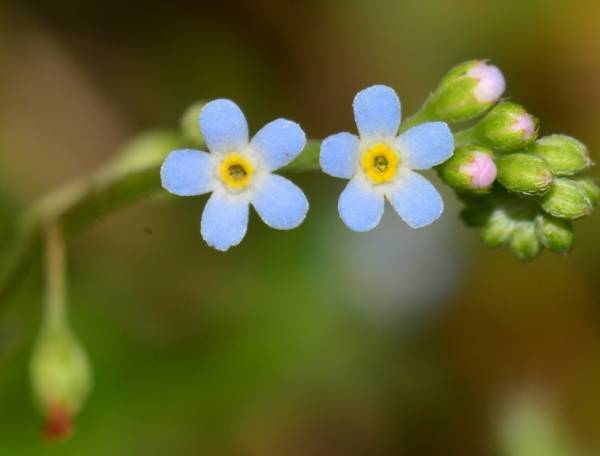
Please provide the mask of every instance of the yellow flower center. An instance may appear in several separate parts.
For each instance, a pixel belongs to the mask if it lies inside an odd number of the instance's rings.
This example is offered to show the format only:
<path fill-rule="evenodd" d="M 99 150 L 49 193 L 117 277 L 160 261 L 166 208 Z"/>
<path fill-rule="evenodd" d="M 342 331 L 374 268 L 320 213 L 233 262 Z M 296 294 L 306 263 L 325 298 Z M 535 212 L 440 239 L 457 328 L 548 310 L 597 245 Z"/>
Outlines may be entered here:
<path fill-rule="evenodd" d="M 255 171 L 254 167 L 248 159 L 239 153 L 230 153 L 224 157 L 219 167 L 219 176 L 223 183 L 231 190 L 241 190 L 248 186 Z"/>
<path fill-rule="evenodd" d="M 397 171 L 400 160 L 397 152 L 389 146 L 383 143 L 377 143 L 367 149 L 362 156 L 361 163 L 364 172 L 373 183 L 377 184 L 381 184 L 389 182 L 396 176 Z"/>

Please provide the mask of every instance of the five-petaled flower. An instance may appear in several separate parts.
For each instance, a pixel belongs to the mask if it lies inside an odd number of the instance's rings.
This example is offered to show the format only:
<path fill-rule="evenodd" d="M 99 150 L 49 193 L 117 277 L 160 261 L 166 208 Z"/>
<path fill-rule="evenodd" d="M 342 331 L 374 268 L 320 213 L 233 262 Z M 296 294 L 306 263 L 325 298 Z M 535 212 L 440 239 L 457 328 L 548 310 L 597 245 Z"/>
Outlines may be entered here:
<path fill-rule="evenodd" d="M 386 86 L 376 85 L 359 92 L 354 99 L 353 108 L 360 137 L 346 132 L 330 136 L 322 142 L 319 162 L 324 172 L 334 177 L 351 179 L 339 197 L 338 207 L 341 218 L 348 227 L 355 231 L 368 231 L 377 226 L 384 212 L 384 201 L 386 197 L 402 219 L 413 228 L 425 227 L 435 221 L 443 213 L 443 202 L 438 192 L 428 180 L 414 171 L 428 169 L 445 161 L 452 156 L 454 147 L 453 135 L 445 122 L 427 122 L 416 126 L 398 136 L 401 117 L 401 104 L 394 90 Z"/>
<path fill-rule="evenodd" d="M 250 141 L 246 118 L 238 106 L 230 100 L 220 99 L 208 103 L 200 112 L 199 125 L 210 153 L 188 149 L 172 151 L 165 160 L 161 169 L 162 186 L 168 191 L 179 196 L 190 196 L 213 192 L 203 211 L 201 222 L 201 233 L 207 244 L 219 250 L 224 251 L 240 243 L 247 231 L 249 205 L 252 204 L 262 220 L 273 229 L 293 229 L 302 223 L 308 210 L 308 202 L 303 192 L 289 180 L 271 172 L 292 161 L 304 148 L 306 141 L 305 134 L 298 124 L 285 119 L 277 119 L 264 126 Z"/>

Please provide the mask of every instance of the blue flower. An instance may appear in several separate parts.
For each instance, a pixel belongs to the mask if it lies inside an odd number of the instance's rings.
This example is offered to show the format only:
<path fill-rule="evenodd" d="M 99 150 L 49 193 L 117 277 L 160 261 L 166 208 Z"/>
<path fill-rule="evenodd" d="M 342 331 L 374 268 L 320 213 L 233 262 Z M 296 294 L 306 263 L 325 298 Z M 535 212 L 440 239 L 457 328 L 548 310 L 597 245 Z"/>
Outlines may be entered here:
<path fill-rule="evenodd" d="M 260 217 L 268 226 L 278 229 L 291 229 L 299 226 L 304 219 L 308 210 L 308 202 L 303 192 L 293 182 L 271 172 L 292 161 L 305 148 L 306 136 L 298 124 L 284 119 L 277 119 L 264 126 L 250 141 L 246 118 L 238 106 L 230 100 L 220 99 L 206 104 L 200 113 L 199 125 L 210 153 L 188 149 L 172 151 L 166 158 L 161 169 L 162 186 L 171 193 L 181 196 L 193 196 L 212 192 L 203 212 L 201 222 L 201 234 L 207 243 L 218 250 L 225 251 L 241 242 L 247 231 L 249 208 L 251 203 Z"/>
<path fill-rule="evenodd" d="M 428 169 L 445 161 L 452 156 L 454 147 L 453 136 L 447 124 L 440 122 L 427 122 L 414 127 L 398 136 L 401 117 L 401 104 L 394 90 L 386 86 L 375 85 L 356 94 L 353 105 L 355 119 L 360 136 L 347 133 L 340 133 L 330 136 L 323 141 L 320 152 L 320 163 L 324 172 L 332 176 L 350 180 L 339 199 L 338 208 L 341 218 L 348 227 L 355 231 L 368 231 L 377 226 L 384 212 L 384 199 L 388 200 L 403 220 L 413 228 L 421 228 L 434 222 L 443 213 L 443 202 L 438 192 L 429 181 L 415 171 Z"/>

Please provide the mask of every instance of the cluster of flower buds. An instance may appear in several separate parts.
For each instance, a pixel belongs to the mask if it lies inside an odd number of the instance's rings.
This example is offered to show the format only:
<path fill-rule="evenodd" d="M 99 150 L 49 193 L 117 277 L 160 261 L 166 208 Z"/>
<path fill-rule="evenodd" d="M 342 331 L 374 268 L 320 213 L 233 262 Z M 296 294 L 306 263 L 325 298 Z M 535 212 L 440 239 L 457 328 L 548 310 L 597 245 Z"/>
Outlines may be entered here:
<path fill-rule="evenodd" d="M 507 244 L 516 256 L 525 261 L 533 259 L 545 248 L 557 253 L 566 253 L 571 249 L 574 238 L 572 222 L 568 219 L 557 218 L 545 213 L 533 199 L 516 197 L 499 186 L 493 189 L 489 194 L 481 198 L 471 197 L 463 197 L 467 204 L 462 213 L 463 220 L 470 226 L 481 228 L 482 239 L 487 246 L 493 248 Z"/>
<path fill-rule="evenodd" d="M 600 189 L 594 180 L 583 173 L 593 164 L 586 146 L 574 138 L 564 135 L 551 135 L 538 139 L 539 120 L 514 102 L 499 101 L 505 86 L 503 77 L 498 69 L 482 61 L 471 61 L 457 66 L 447 74 L 416 117 L 454 122 L 472 120 L 484 114 L 474 126 L 455 134 L 456 149 L 453 157 L 437 168 L 441 178 L 461 195 L 466 204 L 463 217 L 469 225 L 481 227 L 484 242 L 492 248 L 507 244 L 516 256 L 523 260 L 530 260 L 536 257 L 544 247 L 561 254 L 570 250 L 574 239 L 572 221 L 590 214 L 600 199 Z"/>

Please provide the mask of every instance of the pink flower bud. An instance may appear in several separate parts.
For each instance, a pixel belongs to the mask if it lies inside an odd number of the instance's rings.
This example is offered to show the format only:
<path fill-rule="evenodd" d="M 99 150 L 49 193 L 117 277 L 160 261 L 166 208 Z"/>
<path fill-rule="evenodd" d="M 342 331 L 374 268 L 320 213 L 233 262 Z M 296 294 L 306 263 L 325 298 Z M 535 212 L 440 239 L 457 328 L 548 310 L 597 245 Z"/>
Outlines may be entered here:
<path fill-rule="evenodd" d="M 506 86 L 504 77 L 500 70 L 496 66 L 490 65 L 482 61 L 481 61 L 467 71 L 467 76 L 476 79 L 478 82 L 474 90 L 474 95 L 480 102 L 489 103 L 495 103 L 503 94 Z"/>
<path fill-rule="evenodd" d="M 522 134 L 524 138 L 530 138 L 534 136 L 537 132 L 537 127 L 535 122 L 532 116 L 527 113 L 522 113 L 524 114 L 519 114 L 514 117 L 514 124 L 510 127 L 513 132 Z"/>
<path fill-rule="evenodd" d="M 471 185 L 473 189 L 485 189 L 492 185 L 496 178 L 497 172 L 496 166 L 492 158 L 487 154 L 479 152 L 474 152 L 471 161 L 461 166 L 460 171 L 470 177 Z"/>

